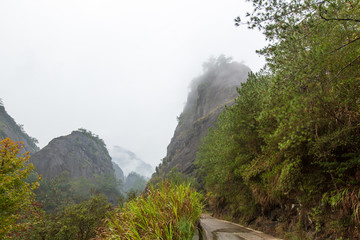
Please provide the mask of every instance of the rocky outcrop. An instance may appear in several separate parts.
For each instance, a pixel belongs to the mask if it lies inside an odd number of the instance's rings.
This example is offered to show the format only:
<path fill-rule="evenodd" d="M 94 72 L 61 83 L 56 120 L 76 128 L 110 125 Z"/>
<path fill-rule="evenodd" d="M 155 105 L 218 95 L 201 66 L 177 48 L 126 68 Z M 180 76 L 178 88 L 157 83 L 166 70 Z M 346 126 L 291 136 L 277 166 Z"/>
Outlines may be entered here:
<path fill-rule="evenodd" d="M 18 125 L 12 117 L 6 112 L 5 108 L 0 99 L 0 139 L 11 138 L 13 142 L 14 141 L 18 142 L 20 141 L 24 143 L 24 151 L 28 151 L 31 155 L 39 150 L 38 146 L 36 144 L 37 140 L 36 139 L 29 136 L 24 130 L 22 125 Z"/>
<path fill-rule="evenodd" d="M 30 160 L 34 165 L 37 172 L 47 179 L 55 177 L 65 171 L 69 172 L 71 178 L 80 177 L 92 178 L 96 175 L 110 174 L 113 175 L 114 171 L 111 159 L 103 141 L 97 136 L 83 129 L 79 129 L 78 131 L 74 131 L 69 135 L 56 138 L 51 141 L 48 145 L 32 156 Z"/>
<path fill-rule="evenodd" d="M 112 167 L 113 165 L 114 172 L 116 179 L 120 180 L 123 183 L 125 181 L 125 177 L 123 171 L 119 166 L 118 164 L 112 161 Z"/>
<path fill-rule="evenodd" d="M 193 80 L 184 110 L 178 118 L 178 124 L 167 150 L 167 155 L 162 164 L 157 168 L 157 172 L 165 175 L 171 171 L 175 166 L 181 173 L 190 174 L 194 171 L 194 162 L 196 158 L 196 153 L 202 137 L 206 134 L 209 128 L 216 122 L 219 115 L 226 105 L 232 105 L 237 94 L 236 88 L 240 86 L 241 82 L 245 82 L 250 71 L 248 67 L 240 63 L 234 62 L 227 58 L 221 56 L 206 63 L 203 75 Z"/>

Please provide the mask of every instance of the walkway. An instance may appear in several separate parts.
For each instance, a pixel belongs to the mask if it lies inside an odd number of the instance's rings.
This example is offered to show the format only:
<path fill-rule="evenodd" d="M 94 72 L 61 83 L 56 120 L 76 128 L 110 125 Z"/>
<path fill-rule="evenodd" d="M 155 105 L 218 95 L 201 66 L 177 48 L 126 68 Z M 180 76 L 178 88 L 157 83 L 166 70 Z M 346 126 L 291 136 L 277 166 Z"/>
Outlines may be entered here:
<path fill-rule="evenodd" d="M 203 240 L 208 240 L 281 240 L 278 238 L 276 238 L 258 231 L 233 223 L 226 221 L 217 219 L 212 217 L 208 215 L 202 214 L 200 220 L 200 226 L 202 229 Z"/>

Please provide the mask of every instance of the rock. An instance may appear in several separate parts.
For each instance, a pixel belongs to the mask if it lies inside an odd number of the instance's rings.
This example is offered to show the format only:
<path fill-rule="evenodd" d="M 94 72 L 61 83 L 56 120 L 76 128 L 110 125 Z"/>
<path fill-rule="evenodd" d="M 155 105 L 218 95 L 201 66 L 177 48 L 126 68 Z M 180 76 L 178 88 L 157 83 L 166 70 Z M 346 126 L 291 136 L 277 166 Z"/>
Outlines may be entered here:
<path fill-rule="evenodd" d="M 226 105 L 232 105 L 237 95 L 236 89 L 241 83 L 246 81 L 250 69 L 246 66 L 236 62 L 232 62 L 221 55 L 219 58 L 207 64 L 203 75 L 193 80 L 190 93 L 189 93 L 186 104 L 182 113 L 178 118 L 178 124 L 167 150 L 167 155 L 162 164 L 158 167 L 160 173 L 165 175 L 175 167 L 181 172 L 190 175 L 194 172 L 195 167 L 194 162 L 196 158 L 196 153 L 202 137 L 207 134 L 208 129 L 216 122 L 219 115 Z"/>
<path fill-rule="evenodd" d="M 103 141 L 90 132 L 80 128 L 78 131 L 73 131 L 70 135 L 59 137 L 54 139 L 46 146 L 38 152 L 33 155 L 30 160 L 35 165 L 35 170 L 45 178 L 49 179 L 58 176 L 64 171 L 68 171 L 70 175 L 70 178 L 81 177 L 92 178 L 96 175 L 110 174 L 113 175 L 114 171 L 110 156 Z"/>
<path fill-rule="evenodd" d="M 112 161 L 112 163 L 116 179 L 121 180 L 122 184 L 125 180 L 125 177 L 123 172 L 121 168 L 120 168 L 118 164 Z"/>

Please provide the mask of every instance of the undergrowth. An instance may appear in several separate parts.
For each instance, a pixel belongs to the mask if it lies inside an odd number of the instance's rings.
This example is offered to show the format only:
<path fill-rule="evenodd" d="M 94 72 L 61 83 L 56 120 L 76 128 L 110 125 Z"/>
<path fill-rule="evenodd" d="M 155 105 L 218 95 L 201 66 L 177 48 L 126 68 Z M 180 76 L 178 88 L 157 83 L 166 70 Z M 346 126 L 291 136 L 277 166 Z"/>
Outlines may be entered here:
<path fill-rule="evenodd" d="M 150 186 L 145 194 L 125 204 L 120 208 L 116 208 L 113 212 L 109 212 L 106 220 L 107 225 L 99 234 L 97 239 L 134 239 L 149 240 L 153 239 L 174 240 L 181 240 L 192 239 L 195 228 L 203 208 L 203 196 L 191 188 L 189 184 L 176 185 L 165 182 L 156 187 Z"/>

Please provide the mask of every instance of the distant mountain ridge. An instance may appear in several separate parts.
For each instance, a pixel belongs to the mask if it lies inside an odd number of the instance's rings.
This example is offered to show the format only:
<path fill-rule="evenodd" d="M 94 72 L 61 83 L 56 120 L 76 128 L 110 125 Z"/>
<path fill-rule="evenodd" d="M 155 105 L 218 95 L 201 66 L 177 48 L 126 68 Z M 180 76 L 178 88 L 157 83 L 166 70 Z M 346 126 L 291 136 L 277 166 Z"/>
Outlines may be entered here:
<path fill-rule="evenodd" d="M 112 160 L 120 166 L 126 176 L 132 172 L 135 172 L 141 175 L 149 178 L 154 171 L 154 168 L 149 164 L 146 163 L 142 160 L 134 153 L 130 151 L 119 146 L 115 146 L 111 149 L 110 150 L 110 154 L 112 158 Z"/>

